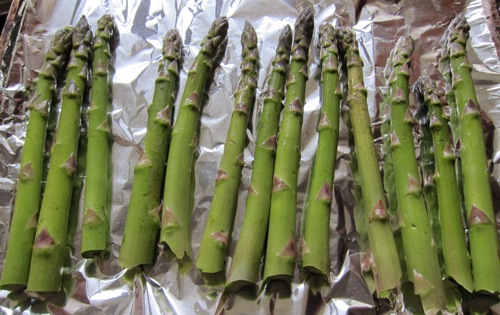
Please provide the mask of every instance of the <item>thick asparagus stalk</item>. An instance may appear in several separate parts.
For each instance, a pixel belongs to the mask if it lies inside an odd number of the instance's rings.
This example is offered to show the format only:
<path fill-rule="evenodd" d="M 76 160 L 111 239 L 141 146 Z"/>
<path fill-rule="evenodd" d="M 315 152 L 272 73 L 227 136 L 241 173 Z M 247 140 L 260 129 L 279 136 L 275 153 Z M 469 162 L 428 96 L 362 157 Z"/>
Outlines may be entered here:
<path fill-rule="evenodd" d="M 348 80 L 348 102 L 353 130 L 364 206 L 364 219 L 367 226 L 369 244 L 373 262 L 370 266 L 374 275 L 378 296 L 386 296 L 395 288 L 399 287 L 402 274 L 391 225 L 385 202 L 384 190 L 382 184 L 377 155 L 375 148 L 366 98 L 367 92 L 364 86 L 363 79 L 362 61 L 360 57 L 357 42 L 352 31 L 345 29 L 339 32 L 343 62 L 347 63 Z"/>
<path fill-rule="evenodd" d="M 246 22 L 241 38 L 242 52 L 241 75 L 235 96 L 234 107 L 231 118 L 223 155 L 217 175 L 215 189 L 209 214 L 201 242 L 196 265 L 205 281 L 210 284 L 216 284 L 223 283 L 225 279 L 225 258 L 230 241 L 237 203 L 238 191 L 243 163 L 243 151 L 245 147 L 246 133 L 248 122 L 248 118 L 251 112 L 257 81 L 258 57 L 257 36 L 253 27 L 250 23 Z"/>
<path fill-rule="evenodd" d="M 92 32 L 85 17 L 82 17 L 76 24 L 73 35 L 73 48 L 68 66 L 68 72 L 64 89 L 61 113 L 54 143 L 51 149 L 51 160 L 34 243 L 29 276 L 27 290 L 40 292 L 53 291 L 59 291 L 61 286 L 62 268 L 66 252 L 66 236 L 74 177 L 77 165 L 76 161 L 81 122 L 80 111 L 84 91 L 88 75 L 87 63 L 92 37 Z"/>
<path fill-rule="evenodd" d="M 114 18 L 110 15 L 104 15 L 99 19 L 93 46 L 94 56 L 92 70 L 92 80 L 91 103 L 88 113 L 89 118 L 86 173 L 84 200 L 81 247 L 82 256 L 89 258 L 100 254 L 109 250 L 109 211 L 107 203 L 108 198 L 107 181 L 107 169 L 109 150 L 108 141 L 110 132 L 108 122 L 108 109 L 110 93 L 109 88 L 109 73 L 111 54 L 110 42 L 115 31 Z"/>
<path fill-rule="evenodd" d="M 61 68 L 68 56 L 71 46 L 72 27 L 66 27 L 57 31 L 45 56 L 45 61 L 36 81 L 36 88 L 29 105 L 30 111 L 24 148 L 22 154 L 13 215 L 11 224 L 2 277 L 0 284 L 0 289 L 15 290 L 25 287 L 28 279 L 30 261 L 32 252 L 32 247 L 36 229 L 38 212 L 40 206 L 41 192 L 41 182 L 43 170 L 43 161 L 47 122 L 56 87 L 56 82 Z"/>
<path fill-rule="evenodd" d="M 319 28 L 319 38 L 321 49 L 320 55 L 322 67 L 322 107 L 317 127 L 319 133 L 318 146 L 313 166 L 310 188 L 304 213 L 304 223 L 302 245 L 302 266 L 309 284 L 313 287 L 319 287 L 323 285 L 328 285 L 330 268 L 329 243 L 329 233 L 330 211 L 332 199 L 332 191 L 335 168 L 339 130 L 340 101 L 341 95 L 337 93 L 339 85 L 338 52 L 336 34 L 332 25 L 325 23 Z"/>
<path fill-rule="evenodd" d="M 274 291 L 274 285 L 284 285 L 285 291 L 289 291 L 290 283 L 294 273 L 294 265 L 296 252 L 295 237 L 297 200 L 297 185 L 301 146 L 301 134 L 305 96 L 305 87 L 307 79 L 307 71 L 308 53 L 313 31 L 314 23 L 312 8 L 308 8 L 301 12 L 295 24 L 294 41 L 292 45 L 290 69 L 286 84 L 286 92 L 284 112 L 279 133 L 274 171 L 269 223 L 266 257 L 264 271 L 264 283 L 269 284 L 268 291 Z"/>
<path fill-rule="evenodd" d="M 268 224 L 273 179 L 272 179 L 279 121 L 284 95 L 284 88 L 290 55 L 290 49 L 292 38 L 291 28 L 287 25 L 281 32 L 276 50 L 276 55 L 272 62 L 273 66 L 262 110 L 259 121 L 257 135 L 251 182 L 248 191 L 245 215 L 226 283 L 226 291 L 231 293 L 244 289 L 253 294 L 257 291 L 256 283 L 259 278 L 259 270 Z"/>
<path fill-rule="evenodd" d="M 427 77 L 421 77 L 418 82 L 417 88 L 424 98 L 424 104 L 428 109 L 429 124 L 434 148 L 435 172 L 430 179 L 434 181 L 438 194 L 439 214 L 439 218 L 441 229 L 441 234 L 439 238 L 442 248 L 446 275 L 454 280 L 464 288 L 470 292 L 474 290 L 471 268 L 471 264 L 467 248 L 466 235 L 464 228 L 456 176 L 455 175 L 455 160 L 450 139 L 450 135 L 447 122 L 448 116 L 443 114 L 441 101 L 436 91 L 436 87 L 433 81 Z"/>
<path fill-rule="evenodd" d="M 471 69 L 466 56 L 466 45 L 469 27 L 464 17 L 461 13 L 452 22 L 447 33 L 448 39 L 448 50 L 452 75 L 452 84 L 455 96 L 459 126 L 458 131 L 461 145 L 460 150 L 465 205 L 474 279 L 474 286 L 476 291 L 500 292 L 500 259 L 498 254 L 499 246 L 491 193 L 490 182 L 485 145 L 483 137 L 482 124 L 478 103 L 471 75 Z"/>
<path fill-rule="evenodd" d="M 224 17 L 219 17 L 212 24 L 205 38 L 201 44 L 201 48 L 189 72 L 186 86 L 182 98 L 177 119 L 172 132 L 172 138 L 169 153 L 164 190 L 160 241 L 166 246 L 166 250 L 172 252 L 179 261 L 187 267 L 190 265 L 192 253 L 191 244 L 191 218 L 192 214 L 191 203 L 192 176 L 194 156 L 196 145 L 196 134 L 203 95 L 206 84 L 214 64 L 218 57 L 222 55 L 225 49 L 227 38 L 228 20 Z"/>
<path fill-rule="evenodd" d="M 409 88 L 408 86 L 410 57 L 413 51 L 414 42 L 410 36 L 404 36 L 397 41 L 392 60 L 393 70 L 389 79 L 391 98 L 391 145 L 394 164 L 396 191 L 400 213 L 400 227 L 402 235 L 406 263 L 409 280 L 414 284 L 415 294 L 420 295 L 423 307 L 427 314 L 435 314 L 445 308 L 445 297 L 436 248 L 433 243 L 431 228 L 422 193 L 413 140 L 412 129 L 413 120 L 410 115 L 408 103 Z"/>
<path fill-rule="evenodd" d="M 153 101 L 148 110 L 148 123 L 145 141 L 144 150 L 134 170 L 134 180 L 121 249 L 120 250 L 119 262 L 122 267 L 130 269 L 141 264 L 152 264 L 160 227 L 161 195 L 161 189 L 165 173 L 165 162 L 166 162 L 174 103 L 176 95 L 179 75 L 178 71 L 182 48 L 182 41 L 177 29 L 171 29 L 164 38 L 163 56 L 159 66 L 159 75 L 156 80 Z"/>

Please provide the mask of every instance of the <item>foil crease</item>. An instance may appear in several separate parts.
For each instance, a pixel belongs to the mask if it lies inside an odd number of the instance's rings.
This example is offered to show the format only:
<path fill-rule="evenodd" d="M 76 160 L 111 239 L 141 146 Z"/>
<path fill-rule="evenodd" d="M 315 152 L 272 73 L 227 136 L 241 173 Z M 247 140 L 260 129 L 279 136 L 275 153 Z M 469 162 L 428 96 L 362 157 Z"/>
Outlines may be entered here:
<path fill-rule="evenodd" d="M 18 20 L 20 30 L 13 43 L 11 56 L 5 56 L 1 70 L 0 151 L 0 272 L 2 271 L 16 181 L 27 122 L 25 111 L 31 84 L 43 62 L 43 56 L 55 31 L 62 26 L 75 23 L 81 15 L 86 15 L 94 30 L 100 16 L 106 13 L 114 15 L 120 36 L 114 63 L 112 126 L 115 141 L 113 147 L 113 193 L 111 215 L 112 258 L 104 262 L 82 259 L 79 254 L 80 228 L 76 233 L 73 266 L 65 269 L 65 277 L 74 283 L 65 306 L 50 308 L 51 312 L 61 314 L 209 314 L 222 310 L 227 314 L 370 314 L 390 312 L 392 306 L 374 301 L 362 278 L 359 266 L 360 256 L 353 214 L 354 201 L 351 190 L 353 184 L 346 163 L 349 158 L 346 127 L 341 123 L 335 183 L 335 195 L 330 222 L 331 238 L 331 286 L 322 292 L 323 297 L 312 293 L 296 271 L 291 299 L 276 299 L 263 295 L 252 301 L 232 296 L 226 301 L 220 301 L 220 290 L 206 288 L 193 269 L 187 276 L 179 277 L 176 265 L 160 255 L 155 265 L 144 273 L 142 278 L 131 281 L 118 265 L 117 261 L 133 179 L 133 168 L 139 157 L 139 149 L 145 137 L 148 105 L 153 97 L 153 85 L 160 57 L 163 37 L 170 28 L 177 27 L 183 39 L 184 49 L 183 67 L 180 73 L 180 94 L 185 84 L 188 70 L 199 50 L 199 45 L 211 22 L 220 15 L 229 17 L 228 48 L 215 74 L 201 118 L 199 154 L 195 167 L 196 183 L 193 216 L 193 251 L 196 256 L 213 194 L 216 172 L 222 155 L 234 99 L 233 95 L 238 80 L 241 50 L 240 37 L 246 19 L 255 27 L 259 40 L 260 65 L 256 102 L 248 132 L 249 144 L 246 149 L 232 244 L 229 255 L 233 254 L 243 217 L 246 191 L 250 180 L 259 107 L 263 104 L 263 93 L 280 31 L 286 23 L 293 26 L 299 10 L 306 6 L 314 7 L 316 32 L 311 48 L 302 141 L 302 154 L 299 173 L 297 227 L 298 234 L 311 163 L 316 149 L 317 138 L 316 125 L 320 108 L 317 29 L 322 22 L 354 27 L 363 59 L 370 114 L 376 126 L 378 110 L 385 84 L 384 71 L 389 54 L 399 36 L 410 35 L 416 40 L 411 83 L 421 74 L 437 77 L 436 59 L 440 48 L 439 41 L 447 26 L 456 13 L 464 12 L 472 28 L 469 55 L 479 102 L 493 123 L 500 120 L 500 63 L 487 26 L 481 0 L 473 0 L 468 3 L 448 0 L 416 1 L 385 1 L 315 0 L 310 2 L 287 0 L 272 1 L 260 0 L 175 0 L 154 1 L 150 0 L 43 0 L 23 2 Z M 495 128 L 492 146 L 493 176 L 499 182 L 499 129 Z M 21 314 L 7 298 L 8 291 L 0 291 L 0 313 Z M 396 304 L 392 310 L 407 313 L 403 305 Z"/>

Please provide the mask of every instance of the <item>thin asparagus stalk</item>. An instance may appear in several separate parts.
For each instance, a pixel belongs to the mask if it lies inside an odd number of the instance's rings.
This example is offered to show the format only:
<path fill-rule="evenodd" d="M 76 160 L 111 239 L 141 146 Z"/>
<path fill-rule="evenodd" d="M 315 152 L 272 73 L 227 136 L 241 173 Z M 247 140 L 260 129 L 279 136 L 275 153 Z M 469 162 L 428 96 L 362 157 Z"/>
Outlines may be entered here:
<path fill-rule="evenodd" d="M 274 171 L 267 244 L 266 257 L 264 271 L 264 284 L 268 284 L 268 292 L 282 290 L 278 287 L 283 286 L 285 296 L 289 293 L 291 280 L 293 276 L 296 255 L 295 238 L 297 199 L 297 185 L 301 146 L 301 134 L 305 96 L 305 87 L 307 79 L 307 71 L 308 53 L 313 31 L 314 23 L 312 8 L 308 8 L 301 12 L 295 24 L 294 41 L 292 45 L 290 69 L 286 84 L 286 92 L 284 112 L 278 138 Z"/>
<path fill-rule="evenodd" d="M 246 22 L 241 38 L 242 52 L 241 74 L 237 90 L 235 94 L 235 101 L 223 154 L 217 175 L 215 189 L 209 214 L 201 242 L 196 265 L 205 281 L 209 284 L 217 284 L 224 283 L 225 277 L 225 259 L 230 241 L 237 204 L 238 191 L 243 163 L 243 151 L 245 147 L 246 133 L 248 122 L 248 118 L 251 112 L 257 83 L 258 58 L 257 35 L 251 23 Z"/>
<path fill-rule="evenodd" d="M 460 14 L 452 22 L 447 33 L 448 39 L 447 47 L 450 59 L 450 66 L 452 74 L 452 84 L 455 96 L 459 126 L 458 131 L 461 145 L 460 150 L 462 173 L 462 181 L 463 185 L 471 254 L 475 291 L 500 292 L 500 270 L 499 245 L 492 200 L 489 174 L 480 112 L 471 74 L 471 67 L 467 60 L 466 53 L 466 45 L 469 28 L 464 16 Z"/>
<path fill-rule="evenodd" d="M 94 56 L 92 70 L 93 75 L 92 79 L 91 104 L 88 112 L 89 120 L 87 154 L 86 171 L 81 246 L 81 255 L 88 258 L 100 255 L 104 252 L 109 252 L 109 212 L 107 201 L 108 192 L 107 187 L 107 169 L 109 150 L 108 141 L 110 134 L 110 129 L 108 124 L 109 86 L 109 71 L 111 60 L 111 53 L 110 42 L 115 31 L 115 26 L 113 16 L 105 14 L 98 20 L 98 28 L 95 34 L 93 49 Z"/>
<path fill-rule="evenodd" d="M 144 150 L 134 170 L 134 181 L 125 226 L 123 240 L 120 251 L 119 262 L 121 267 L 130 269 L 142 264 L 153 264 L 154 255 L 160 227 L 161 191 L 165 173 L 165 164 L 167 156 L 173 110 L 177 89 L 179 75 L 178 71 L 182 49 L 182 41 L 177 29 L 172 29 L 165 36 L 163 46 L 163 56 L 159 66 L 159 75 L 155 82 L 153 101 L 148 110 L 148 123 L 145 141 Z"/>
<path fill-rule="evenodd" d="M 281 32 L 276 50 L 276 55 L 272 62 L 273 66 L 270 78 L 268 80 L 268 86 L 258 126 L 255 154 L 251 180 L 246 201 L 246 211 L 230 269 L 228 273 L 226 284 L 226 292 L 232 293 L 242 290 L 247 290 L 254 296 L 257 291 L 256 283 L 259 278 L 259 270 L 268 224 L 272 188 L 275 154 L 279 121 L 284 95 L 284 88 L 290 55 L 290 48 L 292 40 L 291 28 L 287 25 Z"/>
<path fill-rule="evenodd" d="M 339 32 L 343 62 L 347 64 L 348 82 L 348 102 L 353 130 L 364 206 L 364 219 L 367 226 L 369 243 L 372 259 L 371 269 L 374 275 L 378 296 L 383 297 L 387 296 L 391 291 L 399 286 L 402 274 L 391 225 L 385 202 L 384 190 L 382 184 L 377 155 L 375 148 L 368 109 L 366 96 L 367 92 L 363 82 L 363 63 L 360 57 L 357 42 L 352 31 L 345 29 Z"/>
<path fill-rule="evenodd" d="M 27 289 L 29 291 L 45 292 L 50 291 L 59 291 L 61 287 L 62 268 L 66 252 L 66 237 L 73 185 L 77 165 L 76 161 L 81 122 L 80 111 L 82 100 L 88 75 L 87 63 L 92 37 L 92 32 L 85 17 L 82 17 L 75 26 L 72 40 L 73 48 L 68 66 L 68 72 L 63 97 L 61 113 L 54 143 L 51 149 L 51 160 L 34 243 Z"/>
<path fill-rule="evenodd" d="M 427 107 L 422 99 L 421 105 L 416 112 L 416 118 L 418 121 L 420 129 L 419 141 L 420 149 L 420 164 L 423 181 L 423 193 L 426 206 L 431 226 L 433 242 L 436 247 L 438 255 L 438 260 L 442 271 L 444 271 L 444 263 L 441 233 L 441 226 L 439 216 L 439 211 L 438 192 L 433 179 L 436 169 L 436 163 L 434 155 L 435 145 L 433 145 L 433 141 Z M 418 96 L 417 88 L 422 83 L 418 80 L 414 86 L 414 91 Z"/>
<path fill-rule="evenodd" d="M 409 111 L 409 89 L 408 85 L 410 57 L 413 51 L 414 42 L 410 36 L 403 36 L 397 42 L 392 59 L 393 71 L 389 79 L 391 98 L 391 145 L 394 164 L 396 191 L 400 213 L 400 227 L 402 236 L 408 276 L 409 280 L 414 284 L 415 294 L 420 295 L 424 311 L 428 314 L 435 314 L 445 308 L 445 297 L 436 248 L 432 239 L 432 232 L 422 193 L 413 140 L 412 129 L 413 120 Z"/>
<path fill-rule="evenodd" d="M 72 27 L 65 27 L 57 31 L 45 56 L 44 64 L 35 83 L 36 88 L 29 105 L 30 110 L 25 142 L 22 154 L 12 221 L 9 236 L 0 288 L 12 291 L 26 287 L 29 273 L 29 268 L 36 228 L 41 196 L 44 150 L 47 125 L 51 103 L 55 93 L 57 78 L 65 61 L 68 57 L 71 46 Z"/>
<path fill-rule="evenodd" d="M 310 187 L 304 214 L 304 226 L 302 244 L 302 268 L 311 287 L 319 287 L 329 284 L 330 261 L 329 250 L 329 233 L 330 211 L 332 199 L 332 191 L 336 160 L 339 131 L 340 102 L 341 94 L 337 93 L 339 85 L 338 52 L 336 34 L 332 24 L 323 23 L 319 30 L 319 38 L 321 49 L 320 55 L 322 66 L 322 107 L 317 127 L 319 133 L 318 146 L 314 162 Z"/>
<path fill-rule="evenodd" d="M 176 122 L 173 129 L 167 167 L 163 200 L 161 230 L 160 242 L 165 245 L 166 251 L 173 253 L 179 262 L 187 269 L 191 264 L 192 249 L 191 244 L 191 218 L 192 214 L 191 203 L 192 175 L 194 156 L 196 145 L 196 134 L 203 95 L 206 84 L 216 60 L 223 54 L 227 40 L 228 19 L 224 17 L 219 17 L 212 24 L 205 38 L 201 44 L 201 48 L 189 72 L 186 86 L 184 90 Z"/>
<path fill-rule="evenodd" d="M 455 172 L 455 158 L 450 140 L 450 135 L 447 122 L 448 118 L 443 112 L 442 105 L 434 83 L 427 77 L 423 77 L 419 79 L 417 87 L 424 98 L 424 104 L 428 109 L 429 124 L 434 148 L 434 156 L 436 169 L 432 179 L 435 183 L 438 195 L 439 211 L 439 219 L 441 227 L 441 235 L 439 239 L 442 243 L 443 256 L 445 265 L 445 271 L 447 276 L 453 279 L 464 288 L 470 292 L 472 292 L 474 288 L 471 270 L 471 263 L 467 249 L 466 234 L 464 229 L 459 194 Z"/>

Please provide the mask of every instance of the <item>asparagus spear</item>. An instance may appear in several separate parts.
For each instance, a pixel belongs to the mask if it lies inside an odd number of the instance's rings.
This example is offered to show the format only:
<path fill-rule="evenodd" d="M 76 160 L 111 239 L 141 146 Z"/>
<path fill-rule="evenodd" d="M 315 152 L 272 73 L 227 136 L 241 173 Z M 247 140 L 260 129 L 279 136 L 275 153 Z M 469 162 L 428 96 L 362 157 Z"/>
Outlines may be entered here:
<path fill-rule="evenodd" d="M 145 140 L 144 150 L 134 170 L 134 182 L 124 232 L 123 242 L 120 251 L 119 262 L 122 267 L 130 269 L 142 264 L 152 264 L 160 227 L 161 195 L 161 189 L 164 178 L 173 109 L 178 83 L 178 69 L 181 56 L 182 41 L 177 29 L 172 29 L 165 36 L 163 46 L 163 56 L 159 66 L 159 75 L 155 83 L 155 89 L 152 103 L 148 110 L 148 125 Z"/>
<path fill-rule="evenodd" d="M 57 78 L 71 48 L 72 27 L 65 27 L 57 31 L 45 56 L 44 64 L 35 83 L 36 88 L 29 105 L 30 112 L 24 148 L 22 154 L 14 208 L 0 288 L 10 290 L 17 290 L 25 287 L 28 279 L 29 267 L 32 251 L 32 246 L 35 235 L 41 196 L 41 181 L 43 170 L 43 161 L 47 122 L 51 105 L 55 92 Z"/>
<path fill-rule="evenodd" d="M 297 185 L 301 146 L 301 133 L 305 95 L 305 86 L 307 79 L 307 72 L 308 52 L 313 32 L 314 22 L 312 9 L 308 8 L 301 12 L 295 24 L 294 41 L 292 45 L 290 69 L 286 84 L 285 108 L 279 133 L 274 171 L 269 223 L 266 257 L 264 271 L 264 284 L 268 284 L 268 292 L 280 290 L 279 286 L 284 285 L 285 294 L 289 293 L 291 280 L 294 274 L 295 248 L 295 238 L 297 198 Z"/>
<path fill-rule="evenodd" d="M 335 91 L 339 91 L 338 50 L 335 30 L 331 24 L 323 23 L 319 30 L 319 39 L 321 48 L 320 57 L 322 65 L 322 107 L 317 127 L 319 134 L 318 147 L 313 166 L 310 188 L 304 213 L 304 226 L 302 244 L 302 268 L 306 275 L 306 279 L 312 287 L 318 287 L 329 284 L 329 274 L 330 270 L 329 257 L 329 233 L 330 211 L 332 199 L 332 191 L 335 168 L 339 130 L 340 95 Z"/>
<path fill-rule="evenodd" d="M 464 17 L 461 13 L 452 22 L 447 33 L 447 43 L 445 47 L 448 51 L 452 76 L 452 84 L 456 102 L 459 127 L 458 132 L 461 144 L 460 149 L 463 185 L 471 254 L 474 280 L 475 291 L 500 292 L 500 265 L 498 236 L 495 221 L 486 152 L 483 136 L 481 116 L 479 112 L 479 107 L 471 75 L 471 69 L 466 56 L 466 45 L 469 27 Z"/>
<path fill-rule="evenodd" d="M 389 79 L 391 98 L 391 145 L 394 164 L 396 191 L 400 214 L 400 225 L 409 280 L 414 284 L 415 294 L 420 295 L 425 313 L 434 314 L 445 308 L 445 300 L 443 287 L 436 248 L 432 239 L 432 233 L 422 193 L 413 140 L 412 129 L 413 119 L 408 119 L 410 115 L 408 103 L 409 90 L 408 86 L 410 57 L 413 51 L 414 42 L 410 36 L 403 36 L 397 42 L 392 59 L 393 71 Z"/>
<path fill-rule="evenodd" d="M 385 202 L 384 192 L 372 132 L 366 97 L 367 92 L 364 86 L 362 67 L 363 63 L 360 57 L 357 42 L 352 31 L 345 29 L 339 33 L 342 57 L 343 62 L 347 64 L 348 80 L 348 102 L 353 130 L 364 208 L 364 219 L 367 226 L 369 244 L 372 258 L 371 268 L 375 279 L 378 296 L 385 297 L 394 289 L 398 287 L 402 274 L 391 225 Z"/>
<path fill-rule="evenodd" d="M 80 109 L 83 95 L 88 75 L 87 62 L 89 55 L 89 51 L 92 40 L 92 32 L 85 17 L 81 17 L 75 26 L 72 40 L 73 48 L 68 66 L 68 72 L 64 89 L 61 113 L 54 143 L 51 149 L 51 160 L 34 243 L 29 276 L 27 290 L 40 292 L 53 291 L 59 291 L 61 286 L 61 273 L 66 251 L 66 236 L 74 177 L 76 170 L 76 162 L 78 143 L 80 132 Z"/>
<path fill-rule="evenodd" d="M 204 231 L 196 264 L 206 282 L 210 284 L 216 284 L 223 283 L 225 279 L 225 258 L 230 241 L 237 203 L 238 191 L 243 163 L 243 151 L 245 147 L 246 131 L 254 97 L 257 79 L 258 57 L 257 36 L 253 27 L 250 23 L 246 22 L 241 38 L 242 53 L 241 76 L 235 96 L 235 101 L 223 155 L 217 175 L 215 188 L 210 211 Z"/>
<path fill-rule="evenodd" d="M 110 42 L 113 36 L 115 26 L 113 16 L 105 14 L 99 19 L 93 47 L 94 56 L 92 70 L 93 75 L 92 80 L 91 105 L 88 112 L 89 118 L 85 188 L 81 246 L 81 252 L 83 257 L 91 258 L 109 250 L 109 210 L 107 204 L 107 197 L 108 193 L 107 186 L 107 165 L 109 150 L 108 141 L 110 132 L 108 124 L 108 107 L 110 94 L 109 89 L 109 72 L 111 55 Z"/>
<path fill-rule="evenodd" d="M 424 103 L 422 104 L 428 108 L 428 118 L 432 140 L 434 148 L 435 172 L 431 178 L 435 184 L 438 193 L 439 217 L 441 228 L 441 234 L 439 238 L 442 246 L 446 275 L 454 280 L 471 293 L 474 289 L 470 263 L 471 264 L 467 248 L 466 235 L 464 228 L 456 176 L 455 175 L 455 160 L 450 139 L 447 122 L 448 117 L 443 114 L 441 101 L 436 91 L 436 86 L 430 78 L 426 77 L 421 77 L 417 83 L 416 87 L 423 98 Z"/>
<path fill-rule="evenodd" d="M 259 277 L 259 268 L 268 225 L 272 186 L 272 178 L 280 114 L 284 95 L 284 88 L 290 55 L 290 49 L 292 38 L 291 28 L 287 25 L 281 32 L 276 50 L 276 55 L 272 62 L 273 66 L 270 78 L 268 80 L 268 86 L 258 126 L 255 154 L 251 180 L 246 201 L 246 211 L 226 283 L 226 292 L 232 293 L 242 290 L 248 290 L 251 294 L 255 295 L 257 291 L 256 283 Z"/>
<path fill-rule="evenodd" d="M 191 220 L 192 210 L 190 206 L 192 183 L 192 173 L 194 157 L 194 151 L 196 147 L 196 133 L 204 90 L 215 62 L 224 52 L 227 40 L 228 19 L 224 17 L 219 17 L 212 24 L 205 38 L 201 44 L 201 48 L 190 70 L 182 98 L 177 119 L 172 132 L 172 138 L 170 146 L 163 199 L 161 230 L 160 242 L 164 244 L 167 251 L 173 253 L 179 262 L 187 268 L 190 266 L 192 253 L 191 244 Z"/>

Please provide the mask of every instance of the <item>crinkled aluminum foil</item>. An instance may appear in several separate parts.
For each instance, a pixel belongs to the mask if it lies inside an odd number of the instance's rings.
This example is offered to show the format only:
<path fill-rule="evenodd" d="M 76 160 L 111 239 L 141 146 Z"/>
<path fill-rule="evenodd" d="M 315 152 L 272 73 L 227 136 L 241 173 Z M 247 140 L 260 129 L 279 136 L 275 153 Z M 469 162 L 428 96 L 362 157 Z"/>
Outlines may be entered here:
<path fill-rule="evenodd" d="M 293 25 L 300 9 L 311 3 L 288 0 L 274 1 L 261 0 L 213 1 L 185 0 L 174 1 L 128 0 L 96 0 L 78 1 L 39 0 L 25 2 L 20 11 L 20 31 L 12 47 L 12 56 L 4 56 L 1 78 L 2 99 L 0 115 L 0 262 L 4 257 L 19 159 L 26 130 L 25 107 L 26 93 L 43 61 L 43 54 L 56 30 L 65 25 L 74 24 L 81 15 L 86 15 L 94 30 L 98 18 L 105 13 L 114 14 L 121 38 L 116 53 L 113 98 L 112 125 L 115 142 L 113 146 L 113 189 L 111 227 L 113 250 L 111 259 L 103 263 L 83 259 L 77 254 L 73 260 L 73 266 L 64 271 L 76 283 L 65 306 L 50 308 L 54 313 L 97 314 L 213 314 L 220 306 L 220 292 L 202 285 L 194 270 L 184 277 L 179 277 L 176 265 L 160 256 L 154 267 L 144 274 L 144 278 L 131 283 L 116 264 L 132 185 L 133 168 L 139 157 L 138 149 L 146 133 L 147 107 L 153 96 L 153 85 L 161 52 L 162 36 L 172 27 L 178 28 L 184 41 L 184 61 L 180 79 L 181 90 L 185 84 L 188 70 L 199 50 L 199 45 L 211 22 L 218 16 L 228 15 L 230 25 L 227 51 L 216 73 L 201 119 L 200 154 L 196 164 L 195 208 L 193 218 L 193 250 L 196 255 L 212 195 L 217 168 L 221 157 L 233 103 L 233 94 L 238 80 L 241 48 L 240 37 L 245 19 L 253 23 L 259 38 L 260 64 L 256 108 L 262 105 L 264 88 L 279 33 L 285 24 Z M 473 0 L 467 5 L 454 1 L 400 1 L 394 2 L 334 0 L 313 1 L 316 27 L 325 21 L 340 25 L 353 25 L 357 35 L 363 60 L 370 112 L 374 121 L 385 82 L 383 73 L 389 53 L 399 36 L 409 34 L 416 39 L 416 48 L 413 58 L 412 82 L 419 74 L 436 75 L 436 57 L 440 48 L 439 39 L 456 12 L 464 12 L 471 26 L 470 57 L 479 102 L 493 122 L 500 121 L 500 63 L 487 28 L 481 0 Z M 322 298 L 310 292 L 297 271 L 291 299 L 275 299 L 265 296 L 251 302 L 238 297 L 229 297 L 224 307 L 225 314 L 370 314 L 389 311 L 387 307 L 376 305 L 360 274 L 359 256 L 353 217 L 352 183 L 346 164 L 348 153 L 346 128 L 342 123 L 335 183 L 336 201 L 332 207 L 331 224 L 331 288 L 324 291 Z M 311 162 L 317 143 L 316 123 L 320 106 L 319 87 L 319 51 L 316 37 L 311 52 L 302 141 L 302 155 L 300 167 L 297 222 L 299 223 Z M 258 109 L 253 114 L 241 185 L 233 239 L 237 240 L 244 213 L 244 200 L 251 173 Z M 7 298 L 8 291 L 0 291 L 0 313 L 11 314 L 20 312 Z M 500 160 L 498 127 L 493 145 L 493 161 Z M 494 167 L 495 179 L 500 180 L 500 168 Z M 79 229 L 74 244 L 79 249 Z M 230 253 L 234 251 L 234 241 Z"/>

